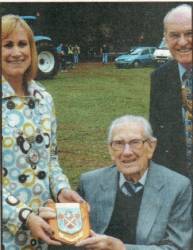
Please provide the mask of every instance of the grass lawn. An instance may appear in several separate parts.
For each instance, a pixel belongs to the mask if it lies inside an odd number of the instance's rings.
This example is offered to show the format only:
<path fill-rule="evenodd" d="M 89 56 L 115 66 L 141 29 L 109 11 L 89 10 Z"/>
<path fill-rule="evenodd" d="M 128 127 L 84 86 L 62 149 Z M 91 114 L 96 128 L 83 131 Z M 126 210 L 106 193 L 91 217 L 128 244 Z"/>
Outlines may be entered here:
<path fill-rule="evenodd" d="M 66 72 L 61 72 L 54 78 L 56 79 L 41 81 L 54 98 L 58 123 L 58 141 L 59 157 L 61 165 L 69 178 L 71 184 L 75 189 L 78 182 L 80 174 L 85 171 L 108 165 L 112 163 L 108 153 L 106 141 L 107 134 L 107 130 L 112 120 L 125 114 L 132 114 L 148 116 L 149 102 L 150 74 L 154 68 L 124 69 L 116 69 L 113 64 L 103 65 L 100 63 L 81 63 L 75 68 Z"/>

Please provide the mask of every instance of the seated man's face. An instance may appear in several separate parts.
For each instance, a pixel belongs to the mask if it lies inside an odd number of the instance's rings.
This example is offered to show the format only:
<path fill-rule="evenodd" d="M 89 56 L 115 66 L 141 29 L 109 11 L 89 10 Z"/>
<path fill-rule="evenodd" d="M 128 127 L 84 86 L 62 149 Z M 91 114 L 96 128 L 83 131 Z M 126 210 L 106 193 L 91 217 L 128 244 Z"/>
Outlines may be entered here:
<path fill-rule="evenodd" d="M 150 158 L 151 159 L 156 146 L 156 141 L 151 141 L 144 136 L 143 126 L 135 123 L 131 123 L 129 124 L 123 124 L 118 127 L 114 128 L 112 136 L 112 142 L 109 146 L 109 151 L 111 155 L 112 159 L 116 165 L 119 171 L 128 179 L 132 179 L 133 181 L 137 181 L 143 174 L 148 167 Z"/>

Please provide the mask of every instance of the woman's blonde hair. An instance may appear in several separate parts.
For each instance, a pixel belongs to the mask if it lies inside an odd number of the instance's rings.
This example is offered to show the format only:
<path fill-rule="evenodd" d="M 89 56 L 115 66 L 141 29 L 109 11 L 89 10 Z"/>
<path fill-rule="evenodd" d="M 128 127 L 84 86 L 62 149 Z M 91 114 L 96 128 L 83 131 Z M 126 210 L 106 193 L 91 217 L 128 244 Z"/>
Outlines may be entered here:
<path fill-rule="evenodd" d="M 8 37 L 17 27 L 17 26 L 21 26 L 26 32 L 29 42 L 30 46 L 31 58 L 31 64 L 24 74 L 23 83 L 24 85 L 36 77 L 37 69 L 37 52 L 35 42 L 33 36 L 33 32 L 27 23 L 20 17 L 16 15 L 9 14 L 7 15 L 2 16 L 1 27 L 1 41 L 2 41 Z"/>

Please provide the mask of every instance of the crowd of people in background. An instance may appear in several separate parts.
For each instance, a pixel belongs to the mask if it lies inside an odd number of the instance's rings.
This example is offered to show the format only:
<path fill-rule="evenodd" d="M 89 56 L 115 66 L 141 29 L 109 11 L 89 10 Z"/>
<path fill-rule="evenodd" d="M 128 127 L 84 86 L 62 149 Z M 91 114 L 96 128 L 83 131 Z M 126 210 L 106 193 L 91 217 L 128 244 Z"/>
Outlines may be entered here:
<path fill-rule="evenodd" d="M 79 45 L 77 44 L 76 43 L 73 47 L 70 43 L 69 45 L 62 42 L 61 42 L 59 46 L 57 48 L 57 52 L 58 52 L 60 56 L 61 66 L 61 71 L 67 71 L 67 69 L 71 69 L 75 67 L 73 66 L 79 63 L 80 49 Z"/>
<path fill-rule="evenodd" d="M 57 48 L 57 51 L 60 57 L 60 61 L 61 69 L 62 72 L 66 72 L 69 70 L 67 69 L 72 69 L 79 63 L 80 59 L 80 46 L 77 44 L 73 45 L 69 44 L 65 44 L 64 42 L 61 42 Z M 97 53 L 101 58 L 102 65 L 103 64 L 108 64 L 109 62 L 109 52 L 110 50 L 108 45 L 104 43 L 99 50 L 99 54 L 94 51 L 94 49 L 92 52 L 92 47 L 89 51 L 88 49 L 88 57 L 93 57 L 91 58 L 97 57 Z"/>

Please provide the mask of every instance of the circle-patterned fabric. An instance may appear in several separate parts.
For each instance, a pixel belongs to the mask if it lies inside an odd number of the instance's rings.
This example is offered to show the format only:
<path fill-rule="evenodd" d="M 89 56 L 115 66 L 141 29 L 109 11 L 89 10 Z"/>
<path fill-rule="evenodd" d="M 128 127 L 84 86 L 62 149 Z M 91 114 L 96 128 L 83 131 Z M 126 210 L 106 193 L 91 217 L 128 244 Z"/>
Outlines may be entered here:
<path fill-rule="evenodd" d="M 2 129 L 3 139 L 2 143 L 3 147 L 3 226 L 3 244 L 6 250 L 29 249 L 47 249 L 47 245 L 33 238 L 23 224 L 23 216 L 28 211 L 24 209 L 31 209 L 35 211 L 44 204 L 46 200 L 52 197 L 56 197 L 58 192 L 62 188 L 69 188 L 68 178 L 63 174 L 58 162 L 56 142 L 56 122 L 52 97 L 45 90 L 45 88 L 33 81 L 29 85 L 29 96 L 17 97 L 10 84 L 3 79 L 2 84 L 3 97 L 2 100 Z"/>

